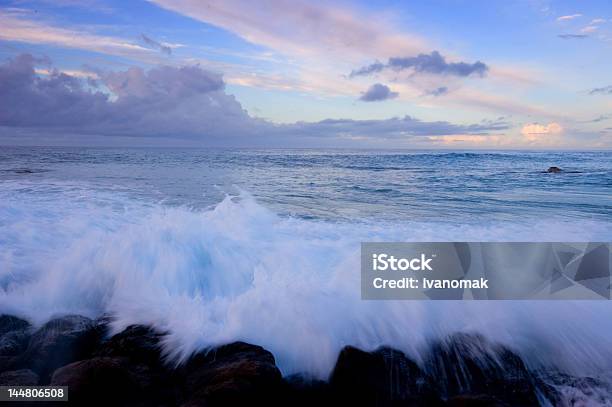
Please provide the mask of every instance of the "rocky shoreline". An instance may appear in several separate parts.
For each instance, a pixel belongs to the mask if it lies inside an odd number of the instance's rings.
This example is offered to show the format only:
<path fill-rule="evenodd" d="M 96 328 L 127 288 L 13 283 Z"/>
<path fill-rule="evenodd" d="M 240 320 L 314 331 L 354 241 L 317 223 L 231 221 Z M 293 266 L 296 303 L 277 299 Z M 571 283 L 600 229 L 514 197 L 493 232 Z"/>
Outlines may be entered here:
<path fill-rule="evenodd" d="M 386 347 L 370 352 L 347 346 L 340 352 L 336 364 L 327 381 L 311 379 L 304 375 L 282 376 L 271 353 L 262 347 L 242 342 L 235 342 L 197 353 L 180 366 L 165 363 L 159 346 L 164 334 L 146 326 L 134 325 L 113 336 L 108 335 L 108 318 L 93 320 L 77 314 L 54 319 L 35 330 L 26 320 L 3 314 L 0 318 L 0 385 L 49 385 L 68 386 L 71 405 L 152 406 L 306 405 L 411 406 L 501 406 L 572 405 L 559 388 L 573 388 L 578 395 L 592 396 L 610 390 L 606 384 L 593 378 L 580 378 L 554 373 L 531 372 L 518 355 L 502 345 L 490 342 L 480 335 L 460 333 L 432 343 L 420 366 L 398 350 Z"/>

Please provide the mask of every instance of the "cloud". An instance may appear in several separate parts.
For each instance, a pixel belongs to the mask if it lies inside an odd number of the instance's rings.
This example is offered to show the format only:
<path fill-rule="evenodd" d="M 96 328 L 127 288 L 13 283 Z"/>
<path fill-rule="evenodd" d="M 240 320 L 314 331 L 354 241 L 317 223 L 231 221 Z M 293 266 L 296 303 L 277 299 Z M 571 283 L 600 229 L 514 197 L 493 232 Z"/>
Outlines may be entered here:
<path fill-rule="evenodd" d="M 367 91 L 363 93 L 359 100 L 367 102 L 380 101 L 396 98 L 399 94 L 397 92 L 393 92 L 388 86 L 378 83 L 377 83 L 369 87 Z"/>
<path fill-rule="evenodd" d="M 574 15 L 569 15 L 561 16 L 557 18 L 557 21 L 569 21 L 577 18 L 582 17 L 582 14 L 572 14 Z"/>
<path fill-rule="evenodd" d="M 350 58 L 377 55 L 388 56 L 393 50 L 402 49 L 413 51 L 424 49 L 424 43 L 419 37 L 396 32 L 389 20 L 382 17 L 378 18 L 372 14 L 358 13 L 353 10 L 328 4 L 303 0 L 268 0 L 263 8 L 258 2 L 239 0 L 150 0 L 158 6 L 225 29 L 252 43 L 264 46 L 286 55 L 297 57 L 330 56 L 341 56 Z"/>
<path fill-rule="evenodd" d="M 585 39 L 589 37 L 588 35 L 584 34 L 560 34 L 556 36 L 560 37 L 559 38 L 567 40 L 574 39 Z"/>
<path fill-rule="evenodd" d="M 447 145 L 452 145 L 456 147 L 462 146 L 463 147 L 481 147 L 488 144 L 489 145 L 492 143 L 499 144 L 504 140 L 498 135 L 465 135 L 459 134 L 457 135 L 452 135 L 434 136 L 428 137 L 428 139 L 438 144 Z"/>
<path fill-rule="evenodd" d="M 584 123 L 598 123 L 604 121 L 606 121 L 612 119 L 612 114 L 607 114 L 609 115 L 601 115 L 593 119 L 584 121 Z"/>
<path fill-rule="evenodd" d="M 384 138 L 398 139 L 413 136 L 437 136 L 463 134 L 480 135 L 486 135 L 492 132 L 500 132 L 510 128 L 509 124 L 503 121 L 485 122 L 468 125 L 459 125 L 444 121 L 427 122 L 408 116 L 383 120 L 361 120 L 339 119 L 328 119 L 313 123 L 301 122 L 291 125 L 292 131 L 297 134 L 326 135 L 332 135 L 339 137 Z"/>
<path fill-rule="evenodd" d="M 16 41 L 35 44 L 45 44 L 85 50 L 126 57 L 150 56 L 151 50 L 121 38 L 115 37 L 98 35 L 86 32 L 74 30 L 67 28 L 53 26 L 34 20 L 26 19 L 20 14 L 0 10 L 0 40 L 11 41 Z"/>
<path fill-rule="evenodd" d="M 602 24 L 606 22 L 606 20 L 601 18 L 595 18 L 597 19 L 593 19 L 589 24 L 590 25 Z"/>
<path fill-rule="evenodd" d="M 580 32 L 585 33 L 592 33 L 598 30 L 599 27 L 598 26 L 590 25 L 581 29 Z"/>
<path fill-rule="evenodd" d="M 30 133 L 38 137 L 59 137 L 68 134 L 78 135 L 77 141 L 85 144 L 90 136 L 115 136 L 164 139 L 171 145 L 175 140 L 187 140 L 199 145 L 244 146 L 352 146 L 360 142 L 375 146 L 386 140 L 405 145 L 414 137 L 462 134 L 482 135 L 506 130 L 510 126 L 501 120 L 467 125 L 455 124 L 444 121 L 427 122 L 408 116 L 383 120 L 328 119 L 317 122 L 299 122 L 291 124 L 277 124 L 250 116 L 233 96 L 226 93 L 222 77 L 199 66 L 170 67 L 161 65 L 146 71 L 136 66 L 122 71 L 97 71 L 99 87 L 82 79 L 55 70 L 47 60 L 36 59 L 30 55 L 21 55 L 0 65 L 0 123 L 2 137 L 21 134 Z M 36 67 L 44 63 L 46 71 L 45 75 L 36 75 Z M 115 137 L 110 137 L 108 143 L 112 145 Z"/>
<path fill-rule="evenodd" d="M 172 55 L 172 48 L 169 46 L 165 44 L 159 42 L 149 37 L 144 34 L 141 34 L 141 37 L 144 42 L 148 45 L 168 55 Z"/>
<path fill-rule="evenodd" d="M 434 97 L 441 96 L 447 94 L 449 90 L 448 89 L 447 87 L 443 86 L 444 87 L 439 87 L 428 91 L 424 94 L 431 96 L 436 96 Z"/>
<path fill-rule="evenodd" d="M 525 124 L 522 128 L 521 131 L 522 136 L 529 142 L 534 142 L 539 143 L 543 142 L 547 144 L 551 143 L 551 139 L 560 136 L 564 130 L 560 123 L 552 122 L 546 125 L 543 125 L 536 123 Z"/>
<path fill-rule="evenodd" d="M 598 88 L 594 88 L 589 91 L 589 94 L 592 95 L 607 95 L 612 94 L 612 85 L 608 86 Z"/>
<path fill-rule="evenodd" d="M 177 135 L 181 137 L 202 136 L 211 138 L 223 137 L 229 132 L 251 133 L 247 130 L 256 123 L 233 97 L 224 93 L 224 83 L 221 76 L 195 66 L 187 67 L 157 67 L 147 71 L 134 67 L 124 71 L 98 73 L 100 83 L 113 94 L 109 94 L 88 87 L 84 81 L 54 70 L 44 76 L 35 75 L 35 66 L 39 61 L 29 55 L 21 55 L 0 66 L 0 125 L 7 127 L 38 128 L 47 131 L 61 132 L 66 131 L 88 134 L 158 136 Z"/>
<path fill-rule="evenodd" d="M 412 57 L 395 57 L 389 58 L 388 62 L 384 64 L 378 61 L 370 65 L 352 71 L 349 77 L 364 76 L 380 72 L 386 69 L 390 69 L 396 71 L 400 71 L 410 69 L 417 73 L 425 73 L 441 75 L 449 75 L 462 77 L 466 77 L 474 74 L 480 76 L 484 76 L 489 69 L 487 65 L 480 61 L 472 63 L 460 62 L 446 62 L 445 57 L 441 55 L 438 51 L 434 51 L 429 54 L 422 54 Z"/>

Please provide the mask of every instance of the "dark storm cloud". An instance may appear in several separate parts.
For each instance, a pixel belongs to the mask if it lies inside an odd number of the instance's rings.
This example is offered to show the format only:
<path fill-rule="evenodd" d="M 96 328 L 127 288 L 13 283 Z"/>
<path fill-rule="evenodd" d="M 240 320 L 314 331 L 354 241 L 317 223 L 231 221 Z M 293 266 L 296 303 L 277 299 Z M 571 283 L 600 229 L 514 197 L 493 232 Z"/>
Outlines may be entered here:
<path fill-rule="evenodd" d="M 250 116 L 233 96 L 226 93 L 224 81 L 220 75 L 196 66 L 174 67 L 162 66 L 146 70 L 134 67 L 123 71 L 108 72 L 98 71 L 96 81 L 82 80 L 54 70 L 48 62 L 36 59 L 29 55 L 21 55 L 0 65 L 0 140 L 10 138 L 11 142 L 18 142 L 22 135 L 34 140 L 49 140 L 55 136 L 74 135 L 81 144 L 104 136 L 146 137 L 166 140 L 170 145 L 177 140 L 201 145 L 252 146 L 352 146 L 356 139 L 374 142 L 383 139 L 398 139 L 406 141 L 411 137 L 456 134 L 487 134 L 508 129 L 509 125 L 502 121 L 485 122 L 469 125 L 453 124 L 445 121 L 427 122 L 408 116 L 383 120 L 325 120 L 317 122 L 299 122 L 291 124 L 277 124 Z M 44 62 L 48 73 L 40 75 L 36 73 L 35 66 Z"/>
<path fill-rule="evenodd" d="M 391 69 L 397 71 L 411 69 L 418 73 L 425 73 L 443 75 L 450 75 L 462 77 L 466 77 L 472 75 L 484 76 L 488 70 L 488 66 L 481 61 L 477 61 L 473 63 L 459 62 L 447 62 L 445 58 L 438 51 L 434 51 L 430 54 L 420 54 L 416 56 L 408 57 L 395 57 L 389 58 L 388 62 L 384 64 L 378 61 L 372 64 L 350 72 L 350 77 L 360 76 L 364 76 L 380 72 L 386 69 Z"/>
<path fill-rule="evenodd" d="M 612 94 L 612 85 L 608 86 L 606 86 L 604 87 L 591 89 L 589 92 L 590 95 L 605 95 Z"/>
<path fill-rule="evenodd" d="M 172 55 L 172 48 L 169 46 L 163 44 L 149 37 L 144 34 L 141 34 L 141 39 L 148 45 L 168 55 Z"/>
<path fill-rule="evenodd" d="M 369 87 L 367 91 L 363 93 L 359 100 L 369 102 L 378 101 L 382 101 L 395 98 L 399 95 L 397 92 L 393 92 L 388 86 L 378 83 L 377 83 Z"/>
<path fill-rule="evenodd" d="M 589 37 L 588 35 L 584 34 L 560 34 L 556 36 L 560 37 L 559 38 L 567 40 L 576 39 L 585 39 Z"/>

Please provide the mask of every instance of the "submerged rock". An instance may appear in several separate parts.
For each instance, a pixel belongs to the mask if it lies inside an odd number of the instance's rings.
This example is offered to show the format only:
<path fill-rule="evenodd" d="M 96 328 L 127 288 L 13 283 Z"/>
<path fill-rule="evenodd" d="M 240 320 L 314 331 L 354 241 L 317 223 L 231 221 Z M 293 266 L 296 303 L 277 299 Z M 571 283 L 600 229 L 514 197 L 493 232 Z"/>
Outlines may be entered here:
<path fill-rule="evenodd" d="M 274 356 L 262 347 L 241 342 L 235 342 L 205 352 L 201 352 L 192 357 L 180 370 L 183 380 L 183 394 L 188 395 L 182 406 L 199 406 L 203 405 L 212 406 L 238 405 L 277 404 L 282 390 L 282 381 L 281 374 L 275 363 Z"/>
<path fill-rule="evenodd" d="M 502 345 L 490 342 L 480 335 L 475 334 L 457 333 L 433 344 L 425 364 L 426 369 L 430 375 L 438 381 L 445 395 L 449 398 L 468 395 L 472 396 L 476 395 L 482 398 L 488 397 L 512 406 L 538 406 L 536 380 L 528 370 L 520 357 L 509 349 Z"/>
<path fill-rule="evenodd" d="M 356 348 L 348 346 L 341 351 L 334 369 L 330 377 L 330 384 L 335 397 L 343 404 L 388 406 L 395 405 L 443 405 L 435 390 L 433 384 L 417 364 L 408 358 L 400 351 L 386 347 L 381 348 L 373 352 L 366 352 Z"/>

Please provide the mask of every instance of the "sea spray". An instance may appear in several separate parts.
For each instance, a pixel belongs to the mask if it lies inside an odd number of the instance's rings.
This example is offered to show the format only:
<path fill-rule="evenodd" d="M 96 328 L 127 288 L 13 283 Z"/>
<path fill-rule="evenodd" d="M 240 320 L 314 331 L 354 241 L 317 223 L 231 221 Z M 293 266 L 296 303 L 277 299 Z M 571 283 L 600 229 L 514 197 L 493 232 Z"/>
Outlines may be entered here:
<path fill-rule="evenodd" d="M 0 195 L 0 312 L 20 315 L 40 325 L 56 314 L 113 315 L 115 332 L 133 323 L 149 324 L 169 333 L 163 343 L 168 357 L 179 362 L 201 348 L 238 340 L 260 344 L 273 352 L 284 374 L 303 371 L 327 378 L 341 347 L 349 344 L 370 350 L 384 344 L 400 349 L 418 361 L 429 341 L 457 331 L 477 332 L 518 351 L 532 367 L 554 365 L 564 370 L 582 374 L 608 369 L 612 346 L 612 330 L 609 326 L 612 308 L 608 302 L 461 302 L 361 301 L 359 282 L 359 242 L 364 241 L 410 241 L 485 240 L 514 241 L 547 240 L 537 231 L 546 230 L 559 239 L 584 240 L 610 240 L 610 228 L 597 222 L 526 219 L 524 223 L 503 223 L 461 224 L 405 221 L 392 223 L 314 221 L 278 215 L 260 205 L 247 192 L 227 197 L 209 210 L 175 207 L 139 201 L 122 192 L 101 191 L 86 184 L 59 182 L 38 183 L 4 182 Z"/>

